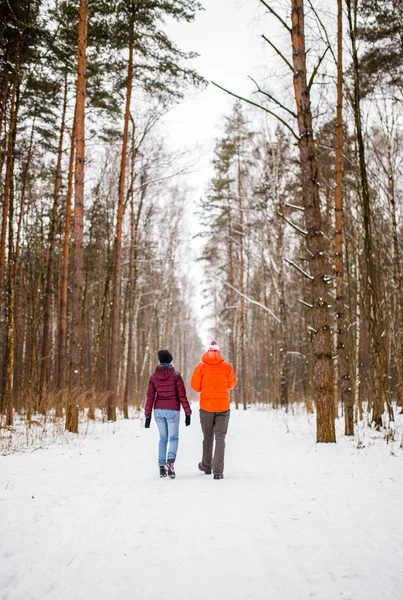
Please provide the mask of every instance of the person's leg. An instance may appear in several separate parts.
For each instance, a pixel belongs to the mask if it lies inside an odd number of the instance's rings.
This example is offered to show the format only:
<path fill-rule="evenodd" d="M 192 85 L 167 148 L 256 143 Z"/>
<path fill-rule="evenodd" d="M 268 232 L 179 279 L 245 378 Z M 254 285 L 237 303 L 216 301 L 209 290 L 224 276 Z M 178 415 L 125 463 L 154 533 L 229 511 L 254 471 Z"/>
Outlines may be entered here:
<path fill-rule="evenodd" d="M 169 442 L 168 451 L 168 459 L 176 460 L 179 437 L 180 412 L 175 410 L 166 410 L 167 417 L 168 433 Z"/>
<path fill-rule="evenodd" d="M 212 460 L 213 447 L 214 435 L 214 413 L 206 411 L 200 409 L 200 419 L 203 436 L 203 448 L 202 467 L 206 470 L 211 472 Z"/>
<path fill-rule="evenodd" d="M 154 412 L 154 416 L 159 432 L 159 438 L 158 461 L 160 467 L 166 464 L 166 458 L 168 439 L 168 429 L 167 420 L 164 414 L 166 412 L 160 409 L 156 409 Z"/>
<path fill-rule="evenodd" d="M 213 461 L 213 469 L 214 475 L 223 475 L 224 467 L 225 439 L 227 433 L 230 415 L 230 410 L 219 413 L 215 413 L 214 425 L 215 443 L 215 449 Z"/>

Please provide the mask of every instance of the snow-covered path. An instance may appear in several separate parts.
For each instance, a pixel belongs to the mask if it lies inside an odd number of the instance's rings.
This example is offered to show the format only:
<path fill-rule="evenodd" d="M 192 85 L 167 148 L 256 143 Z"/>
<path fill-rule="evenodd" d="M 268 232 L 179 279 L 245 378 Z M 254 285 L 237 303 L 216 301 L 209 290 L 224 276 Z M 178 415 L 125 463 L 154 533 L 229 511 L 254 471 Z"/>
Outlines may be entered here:
<path fill-rule="evenodd" d="M 341 438 L 337 445 L 317 446 L 313 439 L 313 417 L 302 414 L 296 418 L 272 411 L 232 411 L 228 440 L 225 479 L 219 482 L 197 471 L 201 442 L 196 406 L 190 428 L 181 427 L 176 481 L 158 479 L 156 463 L 157 435 L 155 427 L 144 431 L 142 420 L 119 421 L 115 425 L 98 424 L 94 432 L 74 443 L 0 458 L 0 599 L 7 600 L 236 600 L 403 600 L 403 449 L 393 453 L 382 440 L 357 451 L 354 442 Z"/>

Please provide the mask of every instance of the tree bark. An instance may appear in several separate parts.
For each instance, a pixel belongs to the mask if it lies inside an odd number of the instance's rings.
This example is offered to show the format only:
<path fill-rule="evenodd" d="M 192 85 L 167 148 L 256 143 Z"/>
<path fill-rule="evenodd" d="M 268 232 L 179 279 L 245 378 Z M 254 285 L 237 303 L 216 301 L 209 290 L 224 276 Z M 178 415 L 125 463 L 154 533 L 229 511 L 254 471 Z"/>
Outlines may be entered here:
<path fill-rule="evenodd" d="M 351 0 L 346 0 L 347 16 L 349 24 L 352 53 L 354 84 L 354 90 L 353 107 L 357 141 L 362 205 L 364 228 L 364 239 L 366 274 L 366 285 L 368 293 L 369 307 L 369 314 L 370 356 L 373 363 L 373 393 L 374 397 L 372 421 L 377 429 L 382 428 L 382 418 L 385 400 L 389 411 L 389 416 L 393 421 L 393 410 L 387 398 L 386 389 L 387 367 L 387 355 L 381 333 L 383 328 L 382 312 L 380 308 L 375 260 L 374 256 L 375 252 L 372 230 L 372 215 L 364 139 L 362 127 L 360 80 L 359 71 L 359 64 L 356 34 L 357 29 L 356 14 L 357 6 L 353 9 Z"/>
<path fill-rule="evenodd" d="M 132 21 L 130 31 L 129 54 L 126 101 L 120 172 L 119 181 L 119 193 L 115 245 L 115 258 L 114 267 L 113 290 L 112 322 L 110 358 L 110 362 L 108 382 L 108 407 L 107 414 L 108 420 L 116 420 L 116 413 L 117 391 L 119 376 L 120 342 L 120 309 L 121 287 L 121 254 L 123 223 L 125 204 L 125 187 L 130 111 L 133 77 L 134 30 L 134 24 Z"/>
<path fill-rule="evenodd" d="M 39 403 L 40 412 L 47 410 L 44 404 L 44 396 L 48 378 L 48 374 L 50 346 L 50 331 L 51 315 L 53 300 L 53 267 L 56 242 L 57 225 L 59 201 L 62 178 L 62 164 L 66 113 L 67 107 L 67 94 L 68 88 L 66 71 L 64 81 L 64 91 L 58 150 L 53 199 L 53 206 L 50 226 L 47 259 L 46 285 L 45 292 L 44 315 L 40 380 Z"/>
<path fill-rule="evenodd" d="M 19 100 L 19 71 L 17 71 L 13 89 L 9 132 L 7 166 L 4 197 L 5 201 L 7 195 L 8 213 L 8 257 L 7 280 L 7 319 L 6 350 L 4 364 L 4 377 L 3 394 L 1 410 L 1 414 L 6 416 L 6 426 L 12 426 L 14 419 L 14 410 L 13 406 L 14 398 L 14 360 L 15 338 L 15 299 L 14 232 L 14 175 L 15 153 L 16 129 Z"/>
<path fill-rule="evenodd" d="M 245 332 L 246 328 L 245 317 L 245 300 L 243 295 L 245 292 L 245 267 L 244 244 L 244 226 L 243 203 L 242 177 L 241 162 L 241 152 L 240 141 L 238 141 L 237 156 L 238 201 L 239 213 L 239 258 L 240 262 L 239 269 L 239 288 L 240 292 L 239 317 L 239 334 L 240 338 L 239 349 L 239 356 L 240 360 L 238 368 L 238 376 L 239 398 L 243 405 L 245 411 L 247 408 L 247 402 L 245 386 L 246 363 L 245 356 Z"/>
<path fill-rule="evenodd" d="M 317 442 L 335 442 L 335 422 L 333 389 L 332 345 L 326 270 L 327 265 L 324 250 L 324 238 L 322 230 L 316 153 L 313 136 L 310 97 L 307 79 L 303 0 L 291 0 L 292 12 L 292 29 L 291 33 L 294 74 L 294 89 L 298 119 L 299 139 L 299 148 L 302 176 L 302 196 L 307 234 L 306 238 L 310 261 L 310 272 L 312 279 L 312 312 L 314 333 L 314 378 L 317 415 Z"/>
<path fill-rule="evenodd" d="M 128 325 L 129 330 L 128 335 L 128 347 L 126 377 L 123 407 L 124 413 L 124 418 L 129 419 L 128 409 L 129 403 L 133 403 L 134 395 L 133 393 L 134 389 L 133 383 L 134 369 L 134 298 L 136 288 L 137 272 L 137 242 L 135 216 L 134 193 L 135 171 L 135 157 L 136 153 L 135 144 L 135 132 L 136 130 L 134 121 L 132 121 L 132 137 L 131 160 L 130 189 L 130 245 L 129 268 L 129 288 Z"/>
<path fill-rule="evenodd" d="M 59 325 L 59 345 L 58 358 L 57 381 L 57 389 L 60 391 L 66 387 L 67 322 L 68 294 L 68 285 L 70 246 L 71 221 L 72 211 L 73 182 L 75 154 L 75 126 L 76 120 L 74 117 L 73 127 L 71 135 L 71 144 L 68 177 L 68 184 L 66 198 L 65 218 L 63 248 L 60 300 Z"/>
<path fill-rule="evenodd" d="M 15 264 L 15 278 L 17 271 L 18 267 L 20 250 L 21 244 L 21 236 L 23 220 L 25 212 L 25 201 L 28 182 L 28 177 L 32 159 L 33 151 L 33 143 L 35 127 L 35 119 L 32 124 L 30 140 L 25 168 L 24 169 L 22 187 L 20 201 L 20 206 L 17 230 L 15 249 L 14 266 Z"/>
<path fill-rule="evenodd" d="M 17 116 L 18 110 L 17 99 L 19 84 L 17 77 L 12 86 L 10 105 L 10 119 L 7 146 L 7 156 L 4 189 L 3 199 L 2 222 L 0 241 L 0 308 L 2 301 L 2 295 L 6 254 L 7 235 L 9 214 L 9 205 L 14 165 L 14 151 Z"/>
<path fill-rule="evenodd" d="M 350 436 L 354 435 L 354 396 L 351 376 L 349 370 L 349 359 L 347 353 L 348 342 L 346 336 L 346 328 L 344 282 L 343 247 L 344 223 L 343 188 L 343 61 L 342 35 L 343 31 L 343 21 L 342 0 L 337 0 L 338 14 L 338 47 L 337 70 L 337 100 L 336 123 L 336 154 L 335 177 L 336 181 L 335 194 L 335 279 L 336 301 L 336 322 L 337 342 L 338 372 L 340 384 L 341 400 L 344 406 L 345 428 L 345 435 Z"/>
<path fill-rule="evenodd" d="M 81 392 L 82 334 L 83 287 L 84 283 L 83 271 L 84 259 L 83 232 L 84 210 L 84 185 L 85 163 L 85 113 L 86 91 L 86 61 L 88 14 L 88 0 L 80 0 L 78 34 L 78 51 L 77 84 L 75 120 L 76 138 L 75 183 L 74 232 L 73 263 L 72 319 L 70 354 L 69 405 L 66 417 L 66 428 L 74 432 L 78 432 L 78 420 L 77 397 Z"/>

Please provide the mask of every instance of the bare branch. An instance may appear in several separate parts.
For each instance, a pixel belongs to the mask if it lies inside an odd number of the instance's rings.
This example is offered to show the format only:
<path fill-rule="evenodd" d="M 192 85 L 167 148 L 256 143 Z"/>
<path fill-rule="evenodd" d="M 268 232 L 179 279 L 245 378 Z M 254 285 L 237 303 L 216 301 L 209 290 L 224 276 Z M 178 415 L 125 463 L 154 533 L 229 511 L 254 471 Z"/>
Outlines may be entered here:
<path fill-rule="evenodd" d="M 330 50 L 335 64 L 337 65 L 337 59 L 333 50 L 332 46 L 330 42 L 329 36 L 326 28 L 318 13 L 313 5 L 311 0 L 307 0 L 309 5 L 315 16 L 324 34 L 328 47 Z"/>
<path fill-rule="evenodd" d="M 290 203 L 285 203 L 285 206 L 301 211 L 305 211 L 305 208 L 301 206 L 292 204 Z"/>
<path fill-rule="evenodd" d="M 308 235 L 308 232 L 304 230 L 297 225 L 288 218 L 285 215 L 278 211 L 278 215 L 282 218 L 292 227 L 300 234 L 304 236 L 304 237 Z"/>
<path fill-rule="evenodd" d="M 182 169 L 168 175 L 159 177 L 153 180 L 147 181 L 145 183 L 138 185 L 140 186 L 135 187 L 133 191 L 136 192 L 150 185 L 173 178 L 180 175 L 186 174 L 187 172 L 186 168 Z"/>
<path fill-rule="evenodd" d="M 268 37 L 263 34 L 262 33 L 262 37 L 272 48 L 285 63 L 289 68 L 294 75 L 295 71 L 291 63 L 290 62 L 282 53 L 271 41 Z"/>
<path fill-rule="evenodd" d="M 291 33 L 291 27 L 287 25 L 287 24 L 282 17 L 279 16 L 277 12 L 266 3 L 265 0 L 260 0 L 260 1 L 267 9 L 270 13 L 278 19 L 285 29 L 287 29 L 288 32 Z"/>
<path fill-rule="evenodd" d="M 143 131 L 136 142 L 136 155 L 139 150 L 141 146 L 148 134 L 154 127 L 158 122 L 166 114 L 167 110 L 165 113 L 152 113 L 148 118 L 145 126 Z M 134 119 L 130 111 L 130 119 L 134 125 Z"/>
<path fill-rule="evenodd" d="M 241 292 L 233 286 L 227 282 L 223 281 L 222 283 L 226 286 L 233 290 L 236 293 L 252 304 L 253 304 L 263 309 L 269 313 L 278 323 L 281 323 L 280 319 L 275 315 L 273 311 L 264 305 L 257 301 L 252 299 Z"/>
<path fill-rule="evenodd" d="M 329 49 L 329 46 L 327 46 L 324 52 L 320 58 L 311 75 L 308 85 L 308 91 L 310 90 L 314 82 L 314 80 L 316 76 L 321 64 L 327 53 Z"/>
<path fill-rule="evenodd" d="M 291 133 L 296 140 L 299 141 L 299 137 L 294 131 L 292 127 L 283 119 L 278 115 L 272 111 L 263 106 L 245 98 L 228 90 L 223 87 L 212 81 L 211 82 L 212 84 L 223 91 L 236 98 L 258 108 L 266 112 L 274 117 L 284 125 Z"/>
<path fill-rule="evenodd" d="M 256 86 L 258 92 L 261 93 L 267 97 L 280 107 L 282 109 L 288 112 L 293 118 L 298 119 L 297 114 L 287 107 L 282 104 L 274 97 L 269 93 L 265 91 L 263 91 L 255 80 L 250 76 L 248 76 L 251 80 Z"/>
<path fill-rule="evenodd" d="M 299 299 L 299 302 L 305 306 L 311 309 L 313 309 L 313 305 L 306 302 L 302 299 Z"/>
<path fill-rule="evenodd" d="M 285 259 L 286 262 L 298 270 L 304 276 L 312 281 L 314 280 L 314 277 L 305 271 L 294 262 L 289 260 L 290 259 Z"/>

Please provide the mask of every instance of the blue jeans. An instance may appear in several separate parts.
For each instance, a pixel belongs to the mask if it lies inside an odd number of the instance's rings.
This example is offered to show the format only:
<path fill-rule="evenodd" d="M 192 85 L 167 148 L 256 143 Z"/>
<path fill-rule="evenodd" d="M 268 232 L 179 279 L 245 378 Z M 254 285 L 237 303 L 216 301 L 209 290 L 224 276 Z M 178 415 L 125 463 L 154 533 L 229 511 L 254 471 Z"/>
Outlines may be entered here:
<path fill-rule="evenodd" d="M 175 460 L 177 452 L 179 437 L 178 439 L 179 431 L 180 411 L 165 409 L 154 409 L 154 416 L 159 432 L 160 437 L 159 441 L 158 460 L 159 466 L 165 465 L 168 459 L 166 458 Z M 168 456 L 167 452 L 168 442 L 169 444 Z"/>

